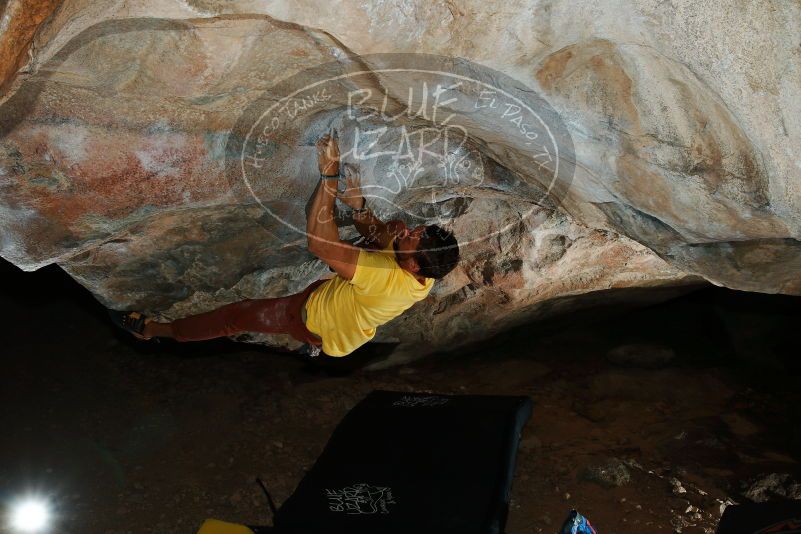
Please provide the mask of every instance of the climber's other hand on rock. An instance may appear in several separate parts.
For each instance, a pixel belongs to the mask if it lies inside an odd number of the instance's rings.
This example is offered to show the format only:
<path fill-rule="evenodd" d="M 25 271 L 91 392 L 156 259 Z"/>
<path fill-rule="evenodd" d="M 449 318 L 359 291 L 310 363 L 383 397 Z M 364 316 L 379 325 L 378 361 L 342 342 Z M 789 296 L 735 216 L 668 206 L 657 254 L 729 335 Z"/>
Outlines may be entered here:
<path fill-rule="evenodd" d="M 337 141 L 328 134 L 326 134 L 317 141 L 316 145 L 318 156 L 318 165 L 320 174 L 328 176 L 339 175 L 339 167 L 340 155 Z"/>
<path fill-rule="evenodd" d="M 361 188 L 360 175 L 358 169 L 349 162 L 344 165 L 344 172 L 346 179 L 346 189 L 337 193 L 337 197 L 346 205 L 354 209 L 360 209 L 364 207 L 365 202 Z"/>

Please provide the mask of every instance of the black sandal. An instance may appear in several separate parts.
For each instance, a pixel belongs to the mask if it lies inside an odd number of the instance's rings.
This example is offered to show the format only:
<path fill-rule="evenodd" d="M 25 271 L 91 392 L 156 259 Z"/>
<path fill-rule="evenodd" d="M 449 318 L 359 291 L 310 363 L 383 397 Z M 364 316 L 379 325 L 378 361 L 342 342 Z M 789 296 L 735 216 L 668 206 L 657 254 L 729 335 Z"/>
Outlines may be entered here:
<path fill-rule="evenodd" d="M 144 314 L 134 311 L 118 311 L 109 309 L 108 312 L 111 319 L 114 324 L 125 330 L 141 340 L 152 340 L 158 342 L 158 338 L 145 337 L 143 334 L 146 323 L 151 321 Z"/>

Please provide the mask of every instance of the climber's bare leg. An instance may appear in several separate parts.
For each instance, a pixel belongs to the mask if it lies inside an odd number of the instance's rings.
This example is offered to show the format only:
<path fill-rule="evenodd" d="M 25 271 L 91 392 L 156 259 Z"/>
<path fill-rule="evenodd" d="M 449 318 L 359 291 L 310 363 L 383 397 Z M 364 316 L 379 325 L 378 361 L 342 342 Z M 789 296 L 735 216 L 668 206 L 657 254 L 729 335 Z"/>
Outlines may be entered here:
<path fill-rule="evenodd" d="M 275 334 L 282 333 L 290 333 L 296 320 L 291 310 L 293 301 L 298 295 L 291 295 L 283 297 L 262 299 L 249 299 L 228 304 L 211 311 L 186 317 L 169 322 L 148 321 L 144 326 L 143 337 L 166 337 L 181 341 L 198 341 L 231 336 L 246 332 L 254 332 Z"/>
<path fill-rule="evenodd" d="M 144 337 L 148 338 L 155 337 L 161 337 L 174 338 L 174 335 L 171 322 L 164 323 L 160 323 L 153 321 L 146 323 L 143 332 Z"/>

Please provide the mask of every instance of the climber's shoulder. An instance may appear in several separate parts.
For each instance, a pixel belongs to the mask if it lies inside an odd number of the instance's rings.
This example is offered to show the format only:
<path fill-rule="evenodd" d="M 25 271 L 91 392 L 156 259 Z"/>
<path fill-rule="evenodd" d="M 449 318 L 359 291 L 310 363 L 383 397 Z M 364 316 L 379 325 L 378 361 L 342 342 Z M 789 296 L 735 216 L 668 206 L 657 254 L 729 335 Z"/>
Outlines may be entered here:
<path fill-rule="evenodd" d="M 340 277 L 350 280 L 353 278 L 361 249 L 345 241 L 328 241 L 316 240 L 314 246 L 310 247 L 310 251 L 333 269 Z"/>

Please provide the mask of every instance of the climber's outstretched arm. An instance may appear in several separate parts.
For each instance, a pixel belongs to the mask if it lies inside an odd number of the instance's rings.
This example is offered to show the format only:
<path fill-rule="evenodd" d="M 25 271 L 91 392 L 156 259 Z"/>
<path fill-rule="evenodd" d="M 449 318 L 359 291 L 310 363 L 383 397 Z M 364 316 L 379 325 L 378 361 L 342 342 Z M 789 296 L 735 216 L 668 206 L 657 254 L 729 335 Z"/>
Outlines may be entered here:
<path fill-rule="evenodd" d="M 307 234 L 309 251 L 330 266 L 342 277 L 349 280 L 353 278 L 360 249 L 340 239 L 338 229 L 334 217 L 334 204 L 336 196 L 337 179 L 321 179 L 321 184 L 317 189 L 307 216 Z M 339 169 L 339 153 L 336 140 L 327 135 L 317 141 L 318 157 L 318 164 L 321 175 L 338 175 Z"/>
<path fill-rule="evenodd" d="M 346 188 L 343 192 L 338 193 L 338 198 L 345 204 L 353 209 L 352 221 L 356 229 L 365 239 L 365 245 L 371 248 L 385 249 L 396 237 L 404 235 L 405 226 L 402 221 L 394 220 L 384 223 L 370 211 L 366 204 L 366 200 L 361 189 L 361 179 L 358 169 L 351 165 L 345 164 L 345 174 L 347 179 Z"/>

